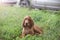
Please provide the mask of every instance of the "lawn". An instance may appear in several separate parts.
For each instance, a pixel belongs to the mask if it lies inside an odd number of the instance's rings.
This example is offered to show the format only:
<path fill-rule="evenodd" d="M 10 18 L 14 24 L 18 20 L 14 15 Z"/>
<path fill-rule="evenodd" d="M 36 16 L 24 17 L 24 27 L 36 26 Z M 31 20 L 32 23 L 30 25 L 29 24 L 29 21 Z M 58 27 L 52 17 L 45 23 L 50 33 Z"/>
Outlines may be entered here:
<path fill-rule="evenodd" d="M 0 40 L 60 40 L 60 11 L 54 11 L 48 10 L 50 11 L 46 10 L 33 10 L 35 9 L 30 10 L 27 8 L 13 7 L 2 7 L 1 5 L 0 10 Z M 31 16 L 35 23 L 35 24 L 40 25 L 38 26 L 42 28 L 44 33 L 41 35 L 33 35 L 35 36 L 28 35 L 23 38 L 18 37 L 21 35 L 22 29 L 22 24 L 23 18 L 27 15 Z"/>

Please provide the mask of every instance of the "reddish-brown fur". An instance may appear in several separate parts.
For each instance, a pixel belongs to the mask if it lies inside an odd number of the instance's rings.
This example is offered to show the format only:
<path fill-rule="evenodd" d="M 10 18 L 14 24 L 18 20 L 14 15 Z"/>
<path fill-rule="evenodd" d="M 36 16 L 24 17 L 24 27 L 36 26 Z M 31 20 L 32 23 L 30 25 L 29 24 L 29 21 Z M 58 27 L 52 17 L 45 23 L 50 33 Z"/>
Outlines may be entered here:
<path fill-rule="evenodd" d="M 23 25 L 22 23 L 23 28 L 22 33 L 22 37 L 26 36 L 28 34 L 34 35 L 37 34 L 42 34 L 43 30 L 42 32 L 42 29 L 35 25 L 31 17 L 30 16 L 26 16 L 23 21 Z"/>

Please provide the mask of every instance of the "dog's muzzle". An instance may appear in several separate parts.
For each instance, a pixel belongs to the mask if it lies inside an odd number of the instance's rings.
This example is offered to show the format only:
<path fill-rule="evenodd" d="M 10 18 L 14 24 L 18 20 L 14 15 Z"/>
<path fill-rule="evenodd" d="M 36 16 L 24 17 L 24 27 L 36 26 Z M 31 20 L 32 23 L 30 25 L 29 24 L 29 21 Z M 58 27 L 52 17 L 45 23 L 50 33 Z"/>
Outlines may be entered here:
<path fill-rule="evenodd" d="M 29 21 L 27 20 L 25 20 L 25 25 L 28 26 L 29 26 Z"/>

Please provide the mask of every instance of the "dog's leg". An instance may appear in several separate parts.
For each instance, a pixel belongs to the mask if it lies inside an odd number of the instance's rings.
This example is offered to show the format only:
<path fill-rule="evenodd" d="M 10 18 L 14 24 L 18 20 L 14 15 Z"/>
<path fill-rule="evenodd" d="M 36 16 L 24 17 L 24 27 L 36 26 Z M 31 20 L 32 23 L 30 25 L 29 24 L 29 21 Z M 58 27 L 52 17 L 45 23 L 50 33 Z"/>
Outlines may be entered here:
<path fill-rule="evenodd" d="M 35 35 L 37 33 L 38 34 L 42 34 L 43 33 L 42 28 L 41 30 L 38 26 L 34 26 Z"/>
<path fill-rule="evenodd" d="M 23 27 L 21 38 L 22 37 L 26 36 L 25 35 L 25 31 Z"/>

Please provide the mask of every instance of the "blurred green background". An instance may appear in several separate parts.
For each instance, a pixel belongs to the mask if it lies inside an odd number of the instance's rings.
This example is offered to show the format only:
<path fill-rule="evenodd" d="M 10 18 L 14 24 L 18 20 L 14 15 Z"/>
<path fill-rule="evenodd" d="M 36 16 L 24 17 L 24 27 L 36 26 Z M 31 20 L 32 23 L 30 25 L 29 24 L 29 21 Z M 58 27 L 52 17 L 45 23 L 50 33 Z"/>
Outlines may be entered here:
<path fill-rule="evenodd" d="M 29 10 L 28 8 L 24 8 L 20 7 L 22 8 L 18 7 L 6 7 L 0 6 L 0 40 L 60 40 L 60 11 L 56 11 L 46 10 L 33 10 L 35 9 Z M 35 36 L 28 35 L 23 38 L 18 37 L 21 35 L 22 29 L 22 24 L 23 18 L 27 15 L 31 16 L 35 23 L 36 24 L 40 26 L 38 27 L 41 27 L 43 29 L 44 33 L 43 34 L 38 36 L 39 35 L 33 35 Z"/>

